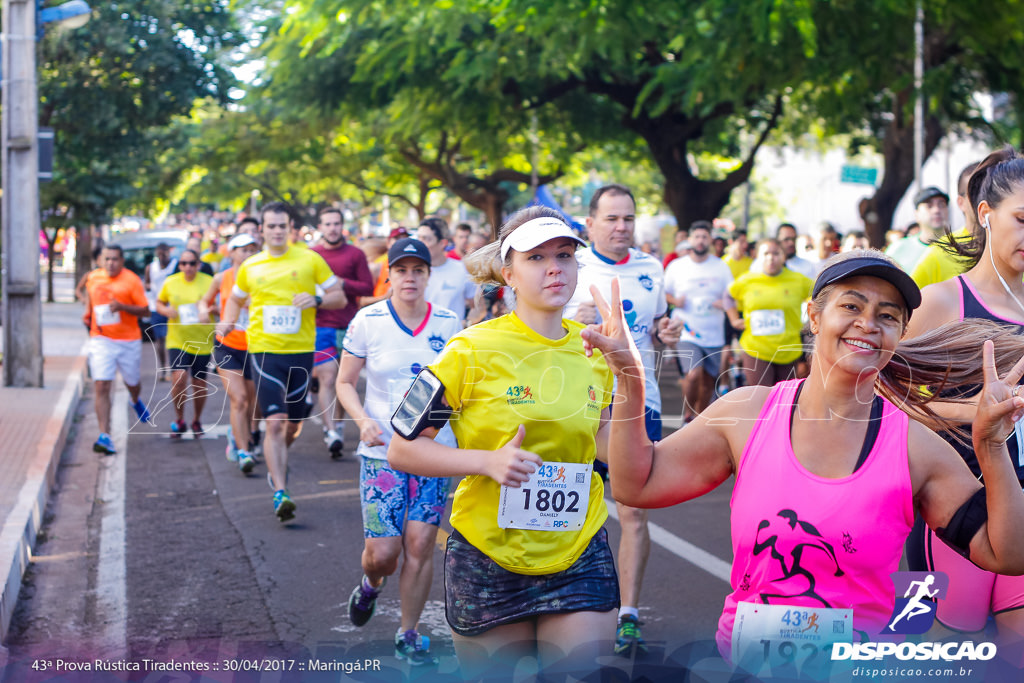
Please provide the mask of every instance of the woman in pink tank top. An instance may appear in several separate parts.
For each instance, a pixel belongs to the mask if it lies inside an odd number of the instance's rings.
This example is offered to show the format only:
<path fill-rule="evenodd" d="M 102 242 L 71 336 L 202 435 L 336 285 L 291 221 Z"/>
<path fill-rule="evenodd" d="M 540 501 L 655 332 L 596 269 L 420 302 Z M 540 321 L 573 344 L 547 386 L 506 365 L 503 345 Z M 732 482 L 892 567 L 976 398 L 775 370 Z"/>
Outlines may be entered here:
<path fill-rule="evenodd" d="M 957 277 L 926 287 L 922 293 L 922 304 L 907 331 L 909 339 L 947 323 L 980 318 L 1002 323 L 1024 334 L 1024 258 L 1020 244 L 1024 238 L 1020 224 L 1024 208 L 1024 157 L 1010 149 L 994 152 L 974 166 L 961 193 L 970 200 L 969 223 L 974 226 L 970 239 L 951 241 L 951 246 L 963 259 L 967 271 Z M 1012 663 L 1020 669 L 1024 664 L 1024 577 L 986 572 L 944 546 L 931 531 L 924 532 L 919 526 L 907 545 L 908 566 L 913 570 L 945 572 L 951 585 L 937 605 L 936 618 L 944 626 L 963 633 L 983 632 L 991 616 L 997 628 L 996 641 L 1004 658 L 1014 651 Z M 1017 423 L 1014 436 L 1006 443 L 1019 481 L 1024 486 L 1024 423 Z M 936 406 L 951 423 L 969 426 L 975 414 L 972 401 Z M 976 476 L 980 475 L 970 442 L 961 443 L 946 436 Z"/>
<path fill-rule="evenodd" d="M 809 309 L 810 331 L 816 337 L 809 378 L 766 387 L 745 387 L 715 402 L 698 419 L 654 445 L 643 434 L 643 374 L 614 290 L 611 304 L 599 301 L 604 322 L 583 332 L 585 341 L 602 351 L 618 379 L 616 418 L 612 423 L 609 447 L 610 476 L 614 498 L 630 506 L 653 508 L 672 505 L 706 494 L 735 474 L 731 509 L 733 560 L 731 583 L 716 637 L 721 654 L 749 672 L 808 651 L 827 661 L 832 643 L 874 640 L 901 633 L 891 575 L 897 568 L 916 508 L 931 528 L 941 530 L 979 565 L 996 571 L 1024 573 L 1024 498 L 1003 442 L 1024 412 L 1024 399 L 1015 394 L 1024 369 L 1024 340 L 985 320 L 940 329 L 901 344 L 911 312 L 920 304 L 920 293 L 910 277 L 882 252 L 858 249 L 829 259 L 816 280 Z M 972 383 L 984 384 L 973 423 L 974 446 L 985 475 L 986 494 L 952 447 L 921 423 L 906 416 L 941 421 L 928 404 L 932 396 L 922 385 L 946 390 Z M 978 522 L 978 501 L 986 495 L 989 519 Z"/>

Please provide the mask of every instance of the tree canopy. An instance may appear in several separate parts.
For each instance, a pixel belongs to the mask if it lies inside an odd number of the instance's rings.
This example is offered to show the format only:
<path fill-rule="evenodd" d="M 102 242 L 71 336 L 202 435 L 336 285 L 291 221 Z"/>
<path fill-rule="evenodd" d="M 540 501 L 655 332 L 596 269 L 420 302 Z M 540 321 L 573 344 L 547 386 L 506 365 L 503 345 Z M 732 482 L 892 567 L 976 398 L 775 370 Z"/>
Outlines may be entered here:
<path fill-rule="evenodd" d="M 227 0 L 122 0 L 93 4 L 93 15 L 87 29 L 45 36 L 39 47 L 40 125 L 55 129 L 55 159 L 53 181 L 41 187 L 42 207 L 67 206 L 79 221 L 100 221 L 117 205 L 148 196 L 138 180 L 173 140 L 167 129 L 175 117 L 190 113 L 197 98 L 208 97 L 225 104 L 234 79 L 227 67 L 226 53 L 240 42 Z"/>

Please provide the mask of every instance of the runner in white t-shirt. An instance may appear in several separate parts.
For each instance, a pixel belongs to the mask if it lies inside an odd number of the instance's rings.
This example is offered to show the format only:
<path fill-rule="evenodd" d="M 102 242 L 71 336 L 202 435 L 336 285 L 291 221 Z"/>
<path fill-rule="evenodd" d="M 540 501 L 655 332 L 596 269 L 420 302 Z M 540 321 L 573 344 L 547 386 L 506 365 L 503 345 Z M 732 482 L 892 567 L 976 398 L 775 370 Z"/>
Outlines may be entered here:
<path fill-rule="evenodd" d="M 675 307 L 671 316 L 684 326 L 675 352 L 681 378 L 680 382 L 684 399 L 684 418 L 691 419 L 710 405 L 716 383 L 721 373 L 722 350 L 726 342 L 725 332 L 726 308 L 735 308 L 735 303 L 728 294 L 727 288 L 733 280 L 732 272 L 726 264 L 710 253 L 712 225 L 705 221 L 698 221 L 691 226 L 689 236 L 691 251 L 689 255 L 674 260 L 665 271 L 665 298 Z"/>
<path fill-rule="evenodd" d="M 399 239 L 387 253 L 392 297 L 359 310 L 347 328 L 336 388 L 343 407 L 359 426 L 361 439 L 356 452 L 361 456 L 360 485 L 365 542 L 362 557 L 363 576 L 349 598 L 349 619 L 357 626 L 363 626 L 373 615 L 376 599 L 404 552 L 400 583 L 401 625 L 395 637 L 395 655 L 416 665 L 437 663 L 429 653 L 429 645 L 416 630 L 432 582 L 434 542 L 446 503 L 448 486 L 447 478 L 423 477 L 392 469 L 387 462 L 387 448 L 393 435 L 390 419 L 419 372 L 435 359 L 448 340 L 464 328 L 456 313 L 427 302 L 424 295 L 431 269 L 431 256 L 426 246 L 414 238 Z M 454 448 L 457 443 L 449 425 L 437 435 L 436 440 Z M 366 384 L 365 402 L 361 402 L 355 387 L 361 371 L 365 369 Z"/>
<path fill-rule="evenodd" d="M 429 303 L 454 311 L 461 321 L 465 321 L 467 311 L 473 307 L 477 285 L 473 283 L 465 267 L 461 261 L 449 258 L 446 251 L 450 240 L 450 234 L 446 222 L 438 217 L 427 217 L 421 223 L 416 232 L 416 238 L 428 248 L 432 259 L 430 277 L 426 288 L 425 297 Z"/>
<path fill-rule="evenodd" d="M 620 185 L 609 185 L 598 189 L 593 195 L 586 224 L 593 247 L 576 252 L 579 265 L 577 288 L 562 314 L 585 324 L 599 322 L 590 287 L 594 284 L 607 301 L 610 296 L 612 280 L 619 277 L 622 303 L 633 339 L 643 358 L 646 376 L 645 399 L 645 419 L 648 435 L 654 442 L 661 439 L 661 403 L 657 380 L 660 367 L 652 339 L 657 338 L 670 348 L 678 341 L 680 325 L 664 317 L 667 307 L 663 287 L 664 270 L 659 260 L 631 247 L 634 241 L 635 203 L 629 189 Z M 639 595 L 650 546 L 646 511 L 616 503 L 622 531 L 618 553 L 619 581 L 621 598 L 615 652 L 628 656 L 633 648 L 647 650 L 639 628 Z"/>
<path fill-rule="evenodd" d="M 168 329 L 168 319 L 157 311 L 156 303 L 158 295 L 166 278 L 177 270 L 178 263 L 176 258 L 171 258 L 171 248 L 167 243 L 161 242 L 156 247 L 153 261 L 146 266 L 143 275 L 143 282 L 146 288 L 146 293 L 150 311 L 150 325 L 149 334 L 154 342 L 154 347 L 157 353 L 157 378 L 161 381 L 167 381 L 171 374 L 167 363 L 166 340 Z"/>

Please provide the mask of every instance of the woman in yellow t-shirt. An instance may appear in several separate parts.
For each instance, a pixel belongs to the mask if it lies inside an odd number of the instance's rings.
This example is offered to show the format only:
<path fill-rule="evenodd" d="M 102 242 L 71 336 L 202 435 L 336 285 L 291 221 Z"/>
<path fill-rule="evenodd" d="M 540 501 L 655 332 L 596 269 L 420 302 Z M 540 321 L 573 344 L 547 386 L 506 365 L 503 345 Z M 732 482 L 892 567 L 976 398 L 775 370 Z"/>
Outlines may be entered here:
<path fill-rule="evenodd" d="M 199 303 L 212 281 L 212 277 L 199 272 L 200 257 L 196 251 L 186 249 L 179 258 L 180 272 L 168 276 L 157 296 L 157 311 L 168 318 L 168 330 L 166 342 L 172 373 L 171 395 L 176 419 L 171 425 L 172 438 L 178 438 L 187 431 L 184 415 L 188 384 L 191 377 L 194 420 L 190 426 L 195 439 L 203 434 L 201 415 L 209 389 L 207 379 L 214 338 L 214 325 L 200 323 Z"/>
<path fill-rule="evenodd" d="M 762 272 L 748 272 L 729 285 L 729 293 L 737 303 L 737 308 L 727 312 L 733 328 L 743 331 L 740 340 L 742 365 L 747 385 L 772 385 L 795 376 L 797 361 L 804 355 L 801 337 L 801 306 L 811 293 L 813 282 L 804 275 L 785 268 L 785 256 L 779 241 L 774 238 L 765 238 L 758 243 L 757 256 Z M 739 317 L 738 311 L 742 311 L 743 319 Z"/>
<path fill-rule="evenodd" d="M 433 442 L 434 429 L 392 440 L 387 454 L 392 467 L 423 476 L 464 477 L 453 498 L 452 527 L 445 559 L 446 613 L 464 676 L 475 679 L 493 668 L 497 660 L 511 668 L 522 658 L 535 658 L 542 670 L 571 655 L 571 671 L 593 670 L 604 645 L 614 641 L 619 594 L 614 565 L 603 524 L 607 516 L 601 477 L 592 475 L 594 456 L 603 451 L 613 378 L 601 354 L 586 355 L 580 334 L 584 325 L 562 318 L 563 309 L 575 290 L 577 279 L 576 247 L 582 242 L 557 212 L 535 205 L 515 213 L 501 230 L 499 241 L 482 249 L 466 262 L 477 281 L 512 286 L 518 303 L 512 313 L 468 328 L 451 339 L 439 357 L 427 368 L 442 384 L 458 449 Z"/>

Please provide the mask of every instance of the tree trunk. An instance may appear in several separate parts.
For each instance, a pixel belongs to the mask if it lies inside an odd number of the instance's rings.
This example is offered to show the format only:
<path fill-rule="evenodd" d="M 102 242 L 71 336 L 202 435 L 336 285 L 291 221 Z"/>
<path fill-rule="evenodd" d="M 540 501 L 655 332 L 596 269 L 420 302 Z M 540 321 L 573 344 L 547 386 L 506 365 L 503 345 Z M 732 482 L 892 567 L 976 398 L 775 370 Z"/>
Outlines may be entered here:
<path fill-rule="evenodd" d="M 693 222 L 700 220 L 713 221 L 728 203 L 732 191 L 750 178 L 756 153 L 765 140 L 767 135 L 775 126 L 782 107 L 780 98 L 775 105 L 774 112 L 741 165 L 722 179 L 715 181 L 703 180 L 693 175 L 688 161 L 688 144 L 690 140 L 697 139 L 703 134 L 701 122 L 691 119 L 674 119 L 670 117 L 630 119 L 628 125 L 643 137 L 656 164 L 664 177 L 663 199 L 675 217 L 679 228 L 689 229 Z"/>
<path fill-rule="evenodd" d="M 92 270 L 92 251 L 91 226 L 84 227 L 78 226 L 74 227 L 76 234 L 76 250 L 74 280 L 76 286 L 83 276 Z"/>
<path fill-rule="evenodd" d="M 678 227 L 689 229 L 692 224 L 699 220 L 711 221 L 718 217 L 722 209 L 728 204 L 732 190 L 740 184 L 730 177 L 721 181 L 707 181 L 696 178 L 686 168 L 686 173 L 679 173 L 677 168 L 668 169 L 659 165 L 666 179 L 663 195 L 666 204 L 675 217 Z"/>
<path fill-rule="evenodd" d="M 870 245 L 877 248 L 885 248 L 885 233 L 892 228 L 893 217 L 900 201 L 914 180 L 914 121 L 912 115 L 905 115 L 909 96 L 905 90 L 896 100 L 893 119 L 886 130 L 882 146 L 884 168 L 882 181 L 874 195 L 860 202 L 859 210 Z M 923 160 L 927 160 L 937 146 L 945 132 L 937 117 L 929 116 L 925 122 L 925 142 Z"/>

